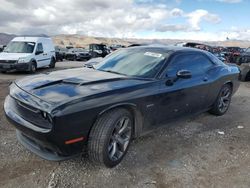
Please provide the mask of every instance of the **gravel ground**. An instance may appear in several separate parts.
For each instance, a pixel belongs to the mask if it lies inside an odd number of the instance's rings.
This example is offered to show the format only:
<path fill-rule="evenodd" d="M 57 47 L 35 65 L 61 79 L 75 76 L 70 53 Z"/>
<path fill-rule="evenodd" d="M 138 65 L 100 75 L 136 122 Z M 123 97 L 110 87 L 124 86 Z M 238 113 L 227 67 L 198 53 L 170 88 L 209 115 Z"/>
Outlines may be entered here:
<path fill-rule="evenodd" d="M 250 126 L 249 122 L 250 118 L 249 114 L 250 110 L 250 83 L 241 83 L 239 90 L 232 99 L 232 103 L 230 108 L 226 115 L 220 117 L 216 117 L 206 113 L 202 114 L 197 117 L 173 123 L 167 126 L 136 140 L 132 143 L 128 153 L 121 164 L 112 169 L 101 168 L 92 165 L 84 155 L 64 162 L 52 162 L 41 159 L 25 149 L 17 142 L 14 128 L 7 122 L 2 110 L 4 99 L 8 92 L 8 84 L 13 80 L 25 76 L 25 73 L 13 73 L 9 74 L 0 74 L 0 173 L 0 187 L 43 187 L 137 187 L 156 188 L 171 187 L 225 187 L 250 188 Z M 59 62 L 56 67 L 57 70 L 73 67 L 83 66 L 81 62 Z M 38 72 L 52 71 L 48 69 L 43 69 Z"/>

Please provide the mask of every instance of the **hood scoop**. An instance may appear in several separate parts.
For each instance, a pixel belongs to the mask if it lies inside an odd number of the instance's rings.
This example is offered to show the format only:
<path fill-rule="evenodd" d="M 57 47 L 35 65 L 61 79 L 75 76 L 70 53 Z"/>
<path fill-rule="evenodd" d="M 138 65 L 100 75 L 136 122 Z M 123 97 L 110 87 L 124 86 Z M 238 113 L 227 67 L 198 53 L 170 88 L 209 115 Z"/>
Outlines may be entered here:
<path fill-rule="evenodd" d="M 68 80 L 57 80 L 59 81 L 55 81 L 44 84 L 33 88 L 33 90 L 41 89 L 47 87 L 54 85 L 65 83 L 63 84 L 69 84 L 78 85 L 79 83 Z"/>
<path fill-rule="evenodd" d="M 95 84 L 99 84 L 107 82 L 112 82 L 126 79 L 124 78 L 113 78 L 101 80 L 89 81 L 84 80 L 80 79 L 73 78 L 69 78 L 69 79 L 53 81 L 48 83 L 43 84 L 33 88 L 33 90 L 36 90 L 44 88 L 55 85 L 62 84 L 66 84 L 80 86 L 91 85 Z"/>

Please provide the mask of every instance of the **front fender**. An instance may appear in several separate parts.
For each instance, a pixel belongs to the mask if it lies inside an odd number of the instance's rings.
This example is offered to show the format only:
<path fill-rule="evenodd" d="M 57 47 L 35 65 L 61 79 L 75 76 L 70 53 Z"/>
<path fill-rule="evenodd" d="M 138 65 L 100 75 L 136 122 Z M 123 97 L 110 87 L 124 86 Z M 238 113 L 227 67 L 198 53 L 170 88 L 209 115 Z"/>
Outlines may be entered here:
<path fill-rule="evenodd" d="M 108 107 L 101 111 L 98 115 L 97 119 L 102 115 L 107 112 L 107 111 L 112 110 L 116 108 L 124 108 L 128 110 L 133 114 L 134 120 L 134 126 L 133 137 L 135 138 L 139 137 L 142 133 L 143 127 L 143 123 L 144 119 L 142 114 L 140 110 L 139 109 L 136 104 L 130 103 L 120 103 Z"/>

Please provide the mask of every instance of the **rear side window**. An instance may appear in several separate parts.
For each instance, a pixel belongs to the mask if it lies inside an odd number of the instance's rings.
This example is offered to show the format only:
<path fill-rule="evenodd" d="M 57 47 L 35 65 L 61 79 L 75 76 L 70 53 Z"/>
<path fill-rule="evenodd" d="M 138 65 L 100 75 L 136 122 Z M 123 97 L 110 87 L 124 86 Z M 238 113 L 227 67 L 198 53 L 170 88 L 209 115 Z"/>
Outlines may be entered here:
<path fill-rule="evenodd" d="M 43 51 L 43 47 L 42 43 L 38 43 L 37 47 L 37 51 Z"/>
<path fill-rule="evenodd" d="M 219 65 L 223 65 L 224 63 L 216 57 L 216 56 L 209 52 L 207 52 L 207 54 L 211 60 L 215 63 Z"/>
<path fill-rule="evenodd" d="M 204 74 L 213 64 L 212 63 L 209 59 L 204 56 L 200 54 L 180 54 L 182 55 L 177 55 L 177 56 L 173 58 L 168 66 L 167 71 L 167 76 L 170 77 L 176 76 L 176 73 L 180 70 L 187 70 L 189 71 L 194 75 Z"/>

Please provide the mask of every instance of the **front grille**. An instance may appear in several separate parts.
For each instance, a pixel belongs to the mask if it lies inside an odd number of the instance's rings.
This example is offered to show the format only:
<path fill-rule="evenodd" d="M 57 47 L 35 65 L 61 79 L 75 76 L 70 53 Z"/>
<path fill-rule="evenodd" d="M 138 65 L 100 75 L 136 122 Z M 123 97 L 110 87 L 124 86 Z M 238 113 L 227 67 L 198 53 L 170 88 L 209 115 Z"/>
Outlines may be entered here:
<path fill-rule="evenodd" d="M 13 109 L 13 111 L 27 121 L 31 123 L 36 126 L 40 127 L 41 128 L 51 129 L 52 128 L 52 124 L 47 120 L 42 117 L 41 111 L 29 105 L 23 103 L 13 98 L 10 99 L 12 100 L 10 100 L 12 104 L 11 105 Z"/>
<path fill-rule="evenodd" d="M 17 62 L 16 60 L 0 60 L 0 63 L 6 63 L 13 64 Z"/>
<path fill-rule="evenodd" d="M 68 54 L 65 56 L 70 57 L 74 57 L 76 55 L 74 54 Z"/>

